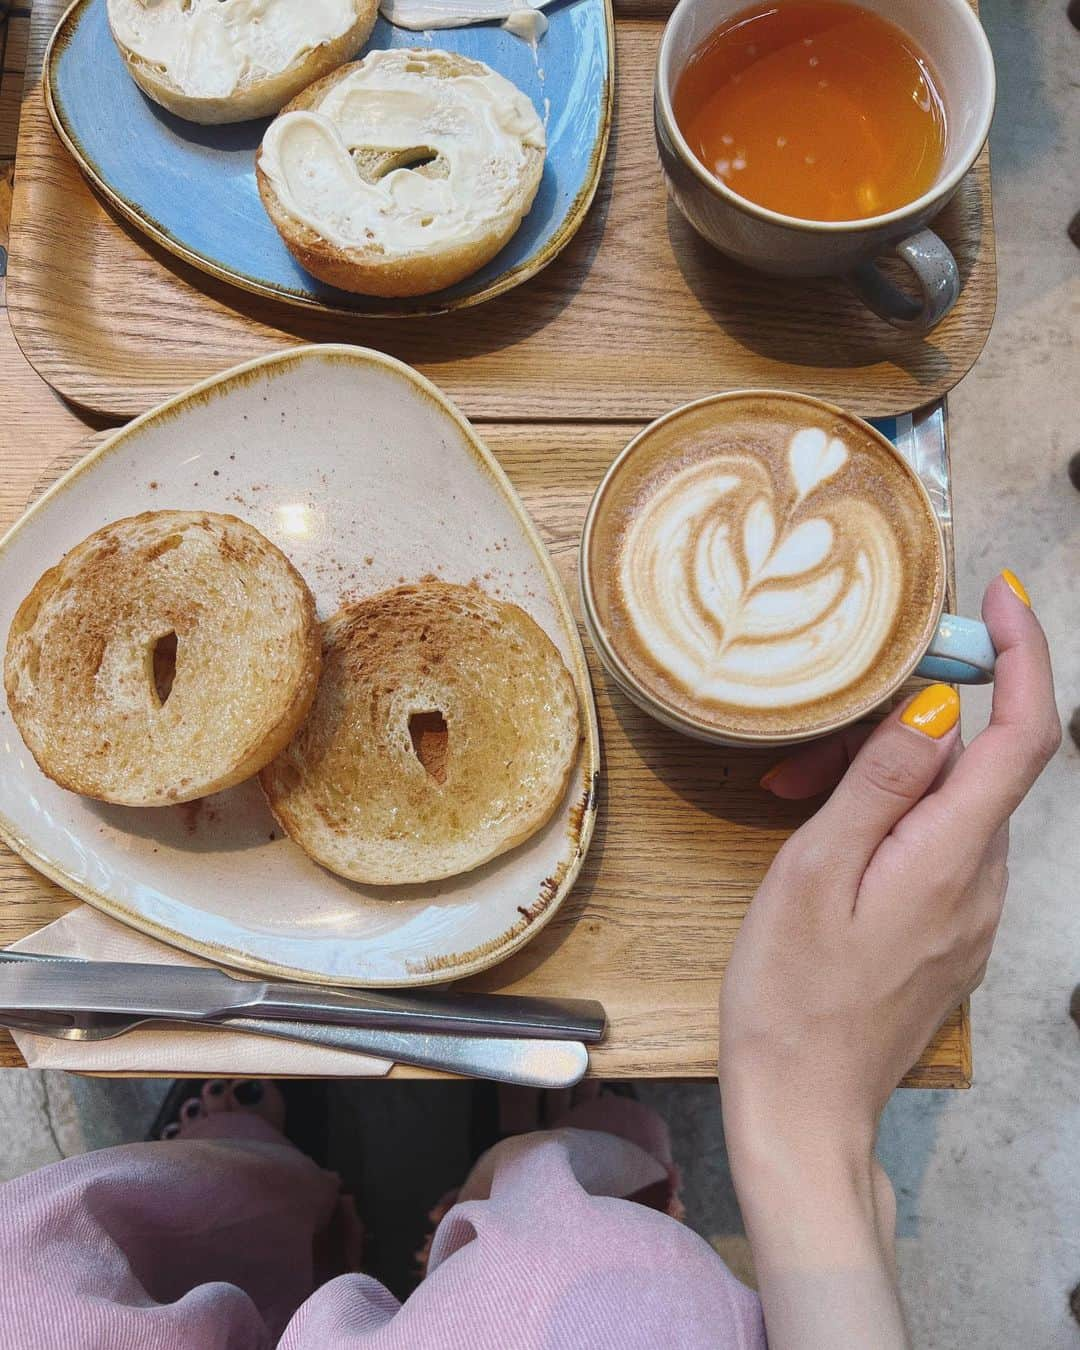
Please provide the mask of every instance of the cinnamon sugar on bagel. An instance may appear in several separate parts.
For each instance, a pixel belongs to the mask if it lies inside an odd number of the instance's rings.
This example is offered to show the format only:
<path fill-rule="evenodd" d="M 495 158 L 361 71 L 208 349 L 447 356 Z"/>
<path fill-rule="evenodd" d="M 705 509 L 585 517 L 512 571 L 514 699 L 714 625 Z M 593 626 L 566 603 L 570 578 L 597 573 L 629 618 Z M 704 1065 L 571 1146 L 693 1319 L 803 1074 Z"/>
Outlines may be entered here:
<path fill-rule="evenodd" d="M 311 714 L 291 744 L 260 776 L 275 816 L 295 842 L 324 867 L 354 880 L 374 884 L 426 882 L 470 870 L 524 841 L 548 821 L 562 800 L 577 756 L 580 724 L 576 687 L 553 643 L 528 614 L 473 587 L 433 581 L 397 588 L 347 606 L 323 625 L 323 674 Z"/>
<path fill-rule="evenodd" d="M 512 83 L 481 62 L 443 51 L 398 49 L 372 52 L 311 86 L 289 104 L 267 130 L 256 161 L 259 190 L 268 213 L 289 250 L 309 273 L 341 289 L 368 295 L 398 297 L 432 293 L 463 279 L 492 259 L 517 230 L 532 205 L 542 177 L 546 146 L 544 127 L 530 99 Z"/>
<path fill-rule="evenodd" d="M 222 124 L 276 114 L 295 94 L 354 56 L 369 36 L 377 16 L 377 0 L 107 0 L 110 29 L 132 78 L 150 98 L 180 117 L 202 124 Z"/>
<path fill-rule="evenodd" d="M 311 705 L 319 675 L 320 648 L 313 596 L 289 560 L 255 528 L 232 516 L 198 511 L 159 511 L 122 519 L 93 533 L 41 577 L 16 612 L 7 639 L 3 679 L 12 717 L 41 770 L 63 787 L 105 801 L 134 806 L 159 806 L 199 798 L 253 776 L 289 742 Z"/>

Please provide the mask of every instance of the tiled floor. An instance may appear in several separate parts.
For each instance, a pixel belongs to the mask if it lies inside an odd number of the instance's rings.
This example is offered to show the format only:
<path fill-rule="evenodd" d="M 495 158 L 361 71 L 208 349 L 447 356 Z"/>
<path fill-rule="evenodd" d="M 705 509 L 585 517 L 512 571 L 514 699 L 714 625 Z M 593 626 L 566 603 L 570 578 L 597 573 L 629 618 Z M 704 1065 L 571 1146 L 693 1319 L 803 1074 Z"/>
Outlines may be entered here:
<path fill-rule="evenodd" d="M 1067 1013 L 1069 992 L 1080 978 L 1080 752 L 1069 740 L 1014 824 L 1010 902 L 991 970 L 974 1006 L 976 1087 L 968 1094 L 898 1093 L 887 1113 L 881 1149 L 900 1196 L 902 1279 L 918 1350 L 1056 1350 L 1080 1346 L 1080 1330 L 1068 1315 L 1067 1292 L 1080 1278 L 1080 1038 Z M 1002 565 L 1022 576 L 1052 637 L 1063 721 L 1080 702 L 1080 495 L 1069 486 L 1064 465 L 1080 447 L 1080 252 L 1066 239 L 1066 224 L 1080 206 L 1080 36 L 1066 22 L 1063 0 L 985 0 L 981 9 L 999 61 L 1000 95 L 993 142 L 1000 278 L 999 314 L 985 355 L 951 399 L 961 602 L 969 612 L 977 607 L 983 585 Z M 10 1074 L 0 1077 L 0 1175 L 12 1175 L 71 1151 L 143 1134 L 161 1090 L 151 1085 L 100 1084 L 52 1075 Z M 724 1161 L 714 1089 L 658 1086 L 647 1090 L 672 1116 L 686 1180 L 691 1221 L 738 1262 L 743 1259 Z M 985 695 L 966 700 L 969 732 L 985 718 Z"/>

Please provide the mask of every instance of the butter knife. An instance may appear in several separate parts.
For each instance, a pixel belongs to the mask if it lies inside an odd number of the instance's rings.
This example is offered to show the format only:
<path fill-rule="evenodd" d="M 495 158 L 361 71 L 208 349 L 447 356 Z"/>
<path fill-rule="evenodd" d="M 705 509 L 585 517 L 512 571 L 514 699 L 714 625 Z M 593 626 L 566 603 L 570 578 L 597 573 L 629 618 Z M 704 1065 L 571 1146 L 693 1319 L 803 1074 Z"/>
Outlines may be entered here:
<path fill-rule="evenodd" d="M 189 1022 L 252 1018 L 435 1034 L 453 1033 L 495 1037 L 573 1040 L 592 1043 L 603 1038 L 606 1020 L 602 1006 L 593 1000 L 549 999 L 499 994 L 326 989 L 319 986 L 237 979 L 213 968 L 96 961 L 19 952 L 0 952 L 0 1012 L 90 1012 L 128 1015 Z"/>

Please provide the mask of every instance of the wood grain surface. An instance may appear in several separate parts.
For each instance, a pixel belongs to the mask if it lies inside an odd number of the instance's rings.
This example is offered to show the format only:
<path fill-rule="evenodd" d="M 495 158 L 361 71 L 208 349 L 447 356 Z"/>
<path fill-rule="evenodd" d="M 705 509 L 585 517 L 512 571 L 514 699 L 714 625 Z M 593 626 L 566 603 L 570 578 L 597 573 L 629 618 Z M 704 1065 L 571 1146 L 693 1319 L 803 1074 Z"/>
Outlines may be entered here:
<path fill-rule="evenodd" d="M 472 982 L 473 987 L 553 994 L 588 994 L 606 1003 L 612 1034 L 592 1055 L 592 1074 L 608 1077 L 711 1077 L 715 1070 L 718 985 L 743 913 L 776 849 L 802 818 L 803 810 L 762 794 L 756 782 L 769 760 L 763 753 L 711 749 L 659 727 L 614 691 L 592 661 L 606 767 L 595 840 L 580 881 L 552 923 L 520 954 Z M 467 361 L 445 336 L 427 370 L 474 412 L 496 417 L 481 434 L 500 459 L 534 517 L 576 605 L 575 566 L 580 528 L 592 491 L 611 459 L 652 412 L 635 380 L 653 381 L 650 357 L 636 355 L 629 313 L 594 290 L 591 301 L 610 348 L 601 371 L 589 370 L 573 346 L 564 355 L 582 403 L 595 420 L 551 421 L 573 407 L 555 387 L 498 411 L 503 391 L 483 350 Z M 142 382 L 148 362 L 161 371 L 190 345 L 202 361 L 215 350 L 213 364 L 186 371 L 178 384 L 281 341 L 247 331 L 247 347 L 229 351 L 215 314 L 230 314 L 225 305 L 169 308 L 155 262 L 97 209 L 99 222 L 60 213 L 65 255 L 79 262 L 67 278 L 67 303 L 52 289 L 41 341 L 64 352 L 56 322 L 87 351 L 100 350 L 118 392 L 132 385 L 147 402 L 173 389 Z M 0 284 L 0 531 L 83 452 L 103 420 L 66 406 L 24 360 L 8 325 Z M 0 946 L 24 937 L 77 903 L 0 845 Z M 955 1011 L 906 1081 L 921 1087 L 961 1087 L 971 1082 L 970 1039 L 966 1008 Z M 40 47 L 58 4 L 37 0 L 33 41 Z M 0 1068 L 23 1063 L 9 1037 L 0 1032 Z M 111 275 L 111 309 L 102 302 L 93 277 L 99 268 Z M 545 422 L 513 421 L 511 409 L 539 408 Z M 116 238 L 124 240 L 126 279 L 114 272 Z M 139 328 L 157 304 L 162 309 L 153 330 Z M 0 246 L 7 242 L 3 195 L 0 191 Z M 663 407 L 692 391 L 668 387 Z M 33 292 L 24 291 L 23 320 L 36 304 Z M 679 361 L 665 357 L 672 380 Z M 641 14 L 650 0 L 632 0 Z M 33 155 L 32 134 L 21 141 Z M 24 212 L 30 195 L 20 187 Z"/>
<path fill-rule="evenodd" d="M 592 1052 L 592 1073 L 610 1077 L 709 1077 L 715 1070 L 718 985 L 746 907 L 777 848 L 807 811 L 760 791 L 757 780 L 775 756 L 766 752 L 709 748 L 666 729 L 644 715 L 607 682 L 586 639 L 601 726 L 605 772 L 595 839 L 579 882 L 549 926 L 519 954 L 469 983 L 475 988 L 600 998 L 612 1019 L 609 1040 Z M 580 529 L 592 490 L 615 453 L 640 428 L 638 423 L 544 425 L 491 424 L 482 431 L 534 517 L 577 610 L 576 561 Z M 69 907 L 70 900 L 9 853 L 0 858 L 0 945 L 23 936 Z M 970 1075 L 966 1014 L 958 1011 L 943 1029 L 909 1080 L 920 1086 L 965 1086 Z M 78 452 L 55 454 L 56 433 L 24 426 L 25 438 L 14 439 L 7 479 L 23 483 L 34 496 L 77 457 Z M 13 1062 L 11 1051 L 0 1044 L 0 1065 Z M 0 371 L 8 364 L 0 347 Z"/>
<path fill-rule="evenodd" d="M 195 381 L 243 359 L 296 342 L 346 340 L 387 350 L 436 379 L 473 419 L 649 419 L 683 401 L 726 387 L 789 387 L 824 396 L 870 416 L 909 410 L 944 393 L 965 374 L 984 345 L 995 307 L 996 287 L 988 160 L 985 155 L 935 227 L 954 249 L 965 282 L 954 313 L 926 339 L 902 334 L 870 315 L 840 281 L 776 281 L 735 266 L 700 240 L 666 200 L 653 138 L 651 104 L 653 67 L 664 18 L 638 0 L 618 0 L 617 111 L 608 159 L 596 201 L 577 237 L 546 271 L 503 297 L 455 315 L 419 320 L 363 320 L 314 315 L 247 294 L 184 265 L 114 218 L 93 194 L 52 130 L 39 89 L 33 89 L 23 110 L 13 217 L 9 303 L 16 336 L 31 363 L 59 391 L 81 406 L 118 416 L 135 415 Z M 63 9 L 62 0 L 36 0 L 29 59 L 39 64 L 50 28 Z"/>

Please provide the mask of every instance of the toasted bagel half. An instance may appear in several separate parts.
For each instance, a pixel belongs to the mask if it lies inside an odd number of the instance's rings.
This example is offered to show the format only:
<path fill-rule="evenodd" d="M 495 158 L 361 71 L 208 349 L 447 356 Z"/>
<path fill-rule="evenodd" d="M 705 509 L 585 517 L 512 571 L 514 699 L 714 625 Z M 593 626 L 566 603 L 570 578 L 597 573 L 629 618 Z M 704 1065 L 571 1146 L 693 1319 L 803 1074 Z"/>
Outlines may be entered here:
<path fill-rule="evenodd" d="M 314 697 L 320 666 L 320 643 L 313 596 L 290 561 L 254 527 L 232 516 L 199 511 L 156 511 L 120 520 L 93 533 L 43 575 L 17 610 L 8 635 L 3 679 L 11 713 L 25 742 L 43 772 L 64 787 L 100 800 L 134 806 L 161 806 L 202 797 L 253 776 L 283 749 L 303 721 Z"/>
<path fill-rule="evenodd" d="M 576 687 L 554 644 L 529 615 L 472 587 L 432 581 L 396 588 L 345 607 L 323 625 L 323 675 L 311 714 L 291 744 L 263 772 L 260 779 L 275 815 L 289 835 L 318 863 L 352 880 L 380 884 L 424 882 L 468 871 L 524 841 L 548 821 L 562 800 L 577 756 L 581 725 Z"/>

